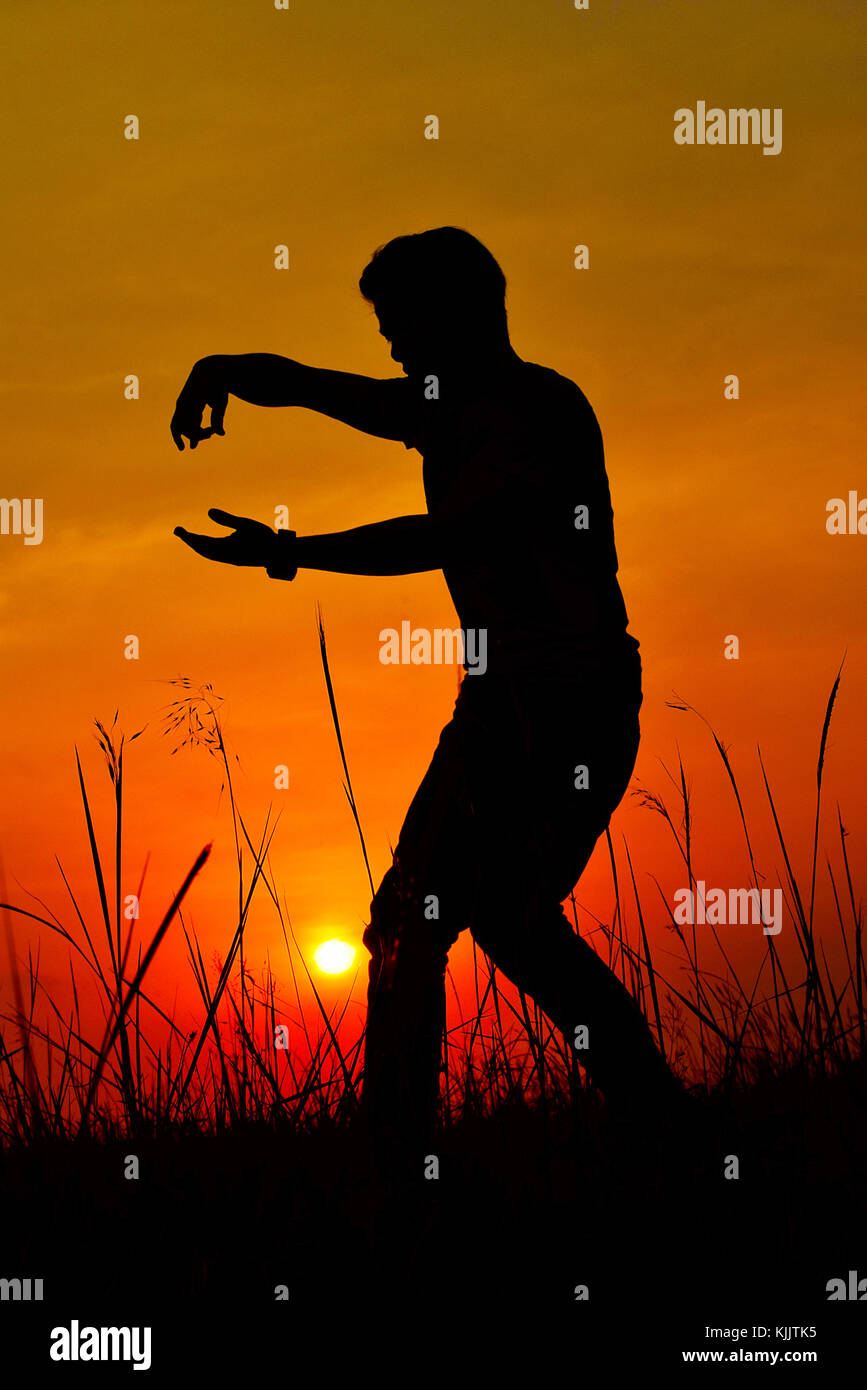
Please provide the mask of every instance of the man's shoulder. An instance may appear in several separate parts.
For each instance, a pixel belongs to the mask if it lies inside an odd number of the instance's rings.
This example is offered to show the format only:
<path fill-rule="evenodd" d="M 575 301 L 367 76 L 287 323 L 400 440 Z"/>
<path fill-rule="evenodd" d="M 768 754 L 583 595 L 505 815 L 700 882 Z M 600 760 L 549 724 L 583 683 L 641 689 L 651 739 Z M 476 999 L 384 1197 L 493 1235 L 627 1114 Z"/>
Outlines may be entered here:
<path fill-rule="evenodd" d="M 574 409 L 593 412 L 587 397 L 575 381 L 552 368 L 537 363 L 523 362 L 526 384 L 528 391 L 535 393 L 542 399 L 565 410 Z"/>
<path fill-rule="evenodd" d="M 494 387 L 475 398 L 461 414 L 459 427 L 465 449 L 476 460 L 487 458 L 498 476 L 511 475 L 524 482 L 531 475 L 540 485 L 545 478 L 552 484 L 572 486 L 574 469 L 604 469 L 604 451 L 601 431 L 593 409 L 577 383 L 553 369 L 536 363 L 520 361 Z"/>
<path fill-rule="evenodd" d="M 508 397 L 512 428 L 517 435 L 533 440 L 537 451 L 552 453 L 566 465 L 578 449 L 585 458 L 593 454 L 601 457 L 603 448 L 601 429 L 594 410 L 586 396 L 575 381 L 552 368 L 531 362 L 521 364 Z"/>

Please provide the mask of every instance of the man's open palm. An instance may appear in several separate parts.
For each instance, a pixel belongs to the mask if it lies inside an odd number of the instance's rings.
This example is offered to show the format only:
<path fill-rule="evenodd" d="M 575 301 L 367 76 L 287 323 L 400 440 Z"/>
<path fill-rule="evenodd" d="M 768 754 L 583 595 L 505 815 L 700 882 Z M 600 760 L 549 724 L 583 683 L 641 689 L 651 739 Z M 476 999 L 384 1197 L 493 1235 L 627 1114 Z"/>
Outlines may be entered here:
<path fill-rule="evenodd" d="M 208 559 L 238 566 L 269 566 L 274 560 L 276 555 L 277 533 L 267 525 L 252 519 L 233 515 L 219 509 L 213 508 L 207 513 L 212 520 L 224 526 L 235 528 L 234 533 L 227 536 L 215 536 L 191 533 L 178 525 L 173 532 L 198 554 Z"/>

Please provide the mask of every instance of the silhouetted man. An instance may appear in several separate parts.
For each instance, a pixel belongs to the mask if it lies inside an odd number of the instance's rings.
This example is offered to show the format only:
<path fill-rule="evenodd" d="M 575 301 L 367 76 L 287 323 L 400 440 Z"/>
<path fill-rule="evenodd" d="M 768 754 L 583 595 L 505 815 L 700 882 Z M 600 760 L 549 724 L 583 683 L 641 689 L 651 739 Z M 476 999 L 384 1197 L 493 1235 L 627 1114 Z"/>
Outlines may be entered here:
<path fill-rule="evenodd" d="M 351 574 L 390 575 L 442 569 L 465 635 L 485 633 L 486 669 L 465 674 L 454 711 L 403 824 L 393 862 L 376 894 L 364 940 L 371 953 L 363 1099 L 380 1152 L 420 1167 L 437 1106 L 445 1009 L 444 980 L 448 950 L 465 926 L 506 976 L 533 997 L 573 1044 L 586 1041 L 579 1058 L 612 1107 L 652 1114 L 663 1124 L 682 1094 L 629 993 L 571 926 L 561 909 L 629 784 L 639 744 L 641 665 L 618 583 L 612 514 L 599 423 L 579 387 L 554 371 L 518 358 L 509 341 L 503 272 L 486 248 L 466 231 L 444 227 L 393 240 L 376 252 L 359 283 L 405 377 L 383 380 L 317 369 L 269 354 L 209 357 L 196 364 L 180 396 L 171 428 L 178 449 L 222 432 L 228 394 L 262 406 L 302 405 L 422 453 L 427 512 L 328 535 L 302 537 L 212 509 L 211 518 L 236 530 L 225 538 L 175 533 L 202 556 L 227 563 L 263 566 L 272 577 L 293 579 L 299 567 Z M 204 405 L 211 407 L 210 427 L 202 427 Z"/>

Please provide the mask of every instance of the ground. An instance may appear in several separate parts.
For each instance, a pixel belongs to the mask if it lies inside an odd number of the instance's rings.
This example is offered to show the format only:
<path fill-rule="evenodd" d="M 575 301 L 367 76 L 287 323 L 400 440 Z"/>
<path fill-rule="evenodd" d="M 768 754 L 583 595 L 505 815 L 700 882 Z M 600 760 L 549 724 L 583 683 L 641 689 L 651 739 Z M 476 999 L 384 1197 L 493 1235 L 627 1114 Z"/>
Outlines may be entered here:
<path fill-rule="evenodd" d="M 866 1324 L 859 1302 L 828 1302 L 826 1283 L 855 1269 L 867 1278 L 864 1183 L 867 1129 L 863 1064 L 854 1064 L 833 1081 L 775 1078 L 724 1105 L 716 1100 L 693 1141 L 608 1126 L 599 1098 L 589 1094 L 582 1117 L 518 1107 L 452 1127 L 434 1141 L 440 1177 L 413 1181 L 404 1190 L 384 1189 L 373 1181 L 360 1133 L 354 1124 L 301 1136 L 242 1127 L 216 1137 L 184 1136 L 101 1145 L 49 1143 L 3 1156 L 3 1274 L 44 1278 L 43 1304 L 0 1304 L 5 1355 L 68 1377 L 75 1367 L 51 1365 L 46 1355 L 51 1327 L 70 1322 L 153 1326 L 155 1384 L 172 1384 L 166 1368 L 254 1360 L 260 1371 L 276 1371 L 313 1351 L 322 1364 L 355 1348 L 360 1371 L 372 1331 L 381 1346 L 408 1343 L 411 1367 L 472 1353 L 481 1366 L 512 1363 L 522 1352 L 541 1370 L 556 1342 L 566 1346 L 574 1375 L 600 1356 L 608 1367 L 650 1372 L 682 1366 L 681 1351 L 770 1347 L 783 1353 L 799 1350 L 802 1338 L 777 1336 L 778 1327 L 817 1328 L 803 1343 L 827 1369 L 848 1354 Z M 706 1337 L 705 1329 L 750 1328 L 768 1326 L 764 1341 Z M 135 1152 L 141 1164 L 138 1181 L 123 1178 L 125 1155 Z M 722 1176 L 728 1154 L 739 1159 L 738 1179 Z M 112 1368 L 87 1366 L 90 1378 Z"/>

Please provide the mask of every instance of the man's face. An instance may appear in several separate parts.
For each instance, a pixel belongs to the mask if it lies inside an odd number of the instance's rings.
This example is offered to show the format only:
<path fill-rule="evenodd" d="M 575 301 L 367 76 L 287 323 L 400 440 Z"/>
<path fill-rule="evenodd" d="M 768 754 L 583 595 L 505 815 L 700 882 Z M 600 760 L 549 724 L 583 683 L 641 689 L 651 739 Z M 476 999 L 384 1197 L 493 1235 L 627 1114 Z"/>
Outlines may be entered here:
<path fill-rule="evenodd" d="M 435 374 L 443 365 L 443 334 L 431 313 L 424 314 L 419 308 L 404 305 L 397 306 L 379 302 L 374 307 L 381 334 L 391 346 L 391 358 L 401 366 L 406 376 Z"/>

